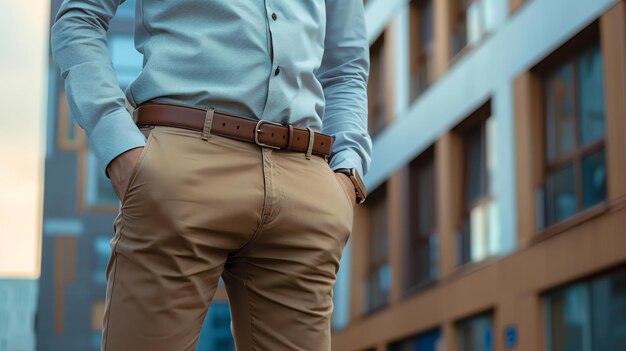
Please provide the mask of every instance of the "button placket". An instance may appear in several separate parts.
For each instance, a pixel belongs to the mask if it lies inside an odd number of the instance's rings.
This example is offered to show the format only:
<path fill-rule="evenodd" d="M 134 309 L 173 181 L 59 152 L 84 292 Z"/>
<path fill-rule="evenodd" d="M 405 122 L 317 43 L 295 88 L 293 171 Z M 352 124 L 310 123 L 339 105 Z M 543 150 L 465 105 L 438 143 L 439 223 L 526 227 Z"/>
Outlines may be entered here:
<path fill-rule="evenodd" d="M 277 16 L 275 12 L 272 12 L 271 11 L 271 1 L 267 0 L 265 0 L 265 7 L 268 32 L 269 33 L 268 42 L 270 53 L 270 61 L 273 66 L 274 60 L 274 42 L 272 34 L 272 27 L 271 22 L 268 17 L 270 17 L 274 20 L 276 20 Z"/>
<path fill-rule="evenodd" d="M 267 117 L 273 115 L 278 111 L 275 111 L 276 105 L 272 103 L 272 102 L 277 100 L 281 93 L 281 87 L 282 83 L 278 76 L 281 72 L 283 68 L 283 62 L 280 50 L 281 42 L 279 38 L 283 33 L 279 31 L 282 30 L 281 23 L 278 23 L 278 15 L 280 8 L 276 8 L 273 3 L 273 0 L 265 0 L 265 13 L 268 29 L 269 39 L 271 44 L 270 48 L 271 59 L 269 69 L 269 78 L 267 82 L 267 94 L 264 107 L 260 118 L 267 119 L 271 119 L 275 117 Z"/>

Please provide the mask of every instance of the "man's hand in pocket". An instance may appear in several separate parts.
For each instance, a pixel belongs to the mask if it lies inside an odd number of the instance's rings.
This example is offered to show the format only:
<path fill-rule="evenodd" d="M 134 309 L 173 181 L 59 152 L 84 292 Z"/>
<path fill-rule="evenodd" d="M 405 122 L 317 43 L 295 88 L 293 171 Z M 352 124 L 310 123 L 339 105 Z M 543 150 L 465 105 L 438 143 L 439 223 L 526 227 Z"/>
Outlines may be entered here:
<path fill-rule="evenodd" d="M 335 176 L 339 178 L 340 179 L 340 183 L 343 184 L 343 185 L 347 195 L 348 193 L 351 200 L 352 207 L 354 208 L 356 204 L 356 195 L 355 188 L 352 182 L 349 177 L 345 174 L 340 172 L 334 172 Z"/>
<path fill-rule="evenodd" d="M 114 191 L 122 203 L 124 201 L 123 197 L 129 184 L 131 174 L 143 150 L 143 146 L 128 150 L 119 155 L 112 160 L 107 167 L 107 169 Z"/>

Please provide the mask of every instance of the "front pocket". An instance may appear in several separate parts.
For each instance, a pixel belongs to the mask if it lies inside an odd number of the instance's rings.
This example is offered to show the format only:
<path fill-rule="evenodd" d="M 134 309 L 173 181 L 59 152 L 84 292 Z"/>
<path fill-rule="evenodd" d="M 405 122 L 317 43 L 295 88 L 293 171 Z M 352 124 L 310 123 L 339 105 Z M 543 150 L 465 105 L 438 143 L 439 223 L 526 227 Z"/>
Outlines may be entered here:
<path fill-rule="evenodd" d="M 346 177 L 344 174 L 338 175 L 330 166 L 328 162 L 322 157 L 316 155 L 315 158 L 320 160 L 333 178 L 336 185 L 340 188 L 339 192 L 343 193 L 343 198 L 347 201 L 349 206 L 354 210 L 354 205 L 356 201 L 351 199 L 351 195 L 346 192 L 345 187 L 338 178 L 340 176 Z M 352 195 L 356 197 L 356 194 Z"/>
<path fill-rule="evenodd" d="M 346 177 L 347 179 L 347 176 L 342 174 L 337 174 L 337 173 L 333 171 L 335 179 L 337 183 L 340 187 L 342 192 L 343 192 L 346 199 L 349 203 L 349 205 L 353 208 L 356 201 L 357 200 L 350 197 L 352 196 L 356 197 L 356 193 L 350 194 L 348 194 L 345 188 L 345 185 L 340 182 L 342 181 L 336 178 L 339 177 Z M 349 184 L 352 185 L 351 181 L 348 178 L 347 181 L 351 183 Z"/>
<path fill-rule="evenodd" d="M 140 131 L 147 137 L 146 143 L 141 152 L 133 168 L 127 185 L 122 198 L 122 207 L 126 201 L 129 191 L 133 185 L 136 178 L 139 172 L 145 156 L 153 138 L 154 126 L 150 126 L 146 127 L 140 127 Z"/>

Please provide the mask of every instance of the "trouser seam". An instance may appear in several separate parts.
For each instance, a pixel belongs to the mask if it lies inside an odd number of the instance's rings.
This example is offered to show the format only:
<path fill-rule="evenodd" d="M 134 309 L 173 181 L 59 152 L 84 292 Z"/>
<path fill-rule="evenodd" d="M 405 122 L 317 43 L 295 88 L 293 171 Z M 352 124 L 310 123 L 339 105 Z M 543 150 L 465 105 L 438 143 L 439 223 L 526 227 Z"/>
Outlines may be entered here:
<path fill-rule="evenodd" d="M 252 351 L 256 350 L 256 346 L 255 348 L 256 343 L 255 336 L 254 323 L 252 322 L 253 314 L 253 307 L 251 295 L 250 295 L 248 286 L 249 278 L 249 273 L 247 268 L 246 271 L 246 277 L 244 281 L 244 287 L 246 291 L 246 295 L 248 302 L 249 313 L 248 314 L 248 321 L 250 325 L 250 335 L 251 341 Z"/>

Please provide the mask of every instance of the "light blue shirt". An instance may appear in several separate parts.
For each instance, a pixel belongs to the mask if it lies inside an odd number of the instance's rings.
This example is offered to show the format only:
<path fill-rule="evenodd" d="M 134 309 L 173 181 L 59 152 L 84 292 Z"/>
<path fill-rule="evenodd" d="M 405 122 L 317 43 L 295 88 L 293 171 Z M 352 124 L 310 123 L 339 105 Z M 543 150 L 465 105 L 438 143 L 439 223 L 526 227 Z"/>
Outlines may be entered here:
<path fill-rule="evenodd" d="M 144 57 L 142 71 L 124 92 L 120 87 L 110 59 L 106 37 L 109 22 L 122 0 L 64 0 L 51 29 L 51 51 L 64 79 L 69 110 L 86 134 L 89 145 L 97 157 L 99 170 L 107 176 L 106 167 L 116 156 L 130 149 L 146 145 L 146 139 L 135 124 L 125 105 L 125 97 L 133 107 L 149 100 L 199 105 L 254 119 L 262 119 L 314 129 L 335 137 L 329 162 L 332 169 L 356 167 L 361 175 L 365 175 L 370 165 L 372 142 L 367 130 L 367 100 L 366 85 L 369 73 L 369 48 L 362 0 L 207 0 L 137 1 L 135 17 L 135 47 Z"/>

